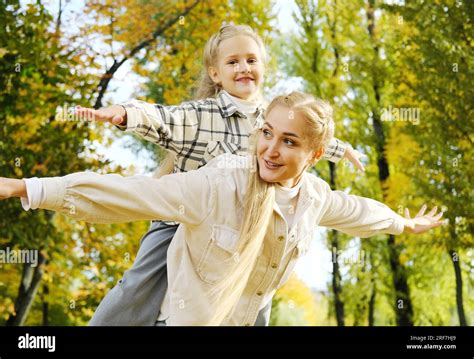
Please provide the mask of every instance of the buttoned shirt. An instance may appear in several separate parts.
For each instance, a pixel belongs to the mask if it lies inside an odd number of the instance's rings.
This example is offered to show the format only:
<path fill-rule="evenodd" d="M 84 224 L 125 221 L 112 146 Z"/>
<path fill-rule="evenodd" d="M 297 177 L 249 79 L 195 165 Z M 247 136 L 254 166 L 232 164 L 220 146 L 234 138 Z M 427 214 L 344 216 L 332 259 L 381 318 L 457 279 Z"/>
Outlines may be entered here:
<path fill-rule="evenodd" d="M 158 219 L 174 221 L 181 223 L 168 249 L 167 264 L 170 304 L 168 325 L 207 325 L 220 304 L 213 289 L 233 268 L 239 255 L 240 228 L 242 224 L 244 199 L 252 158 L 225 154 L 215 158 L 206 166 L 196 170 L 164 176 L 158 179 L 144 176 L 123 177 L 116 174 L 101 175 L 88 172 L 72 174 L 64 177 L 40 178 L 42 198 L 35 202 L 35 207 L 54 210 L 76 219 L 99 223 L 111 223 Z M 222 324 L 227 325 L 254 325 L 260 309 L 289 278 L 298 260 L 307 252 L 317 226 L 332 228 L 353 236 L 366 237 L 379 233 L 400 234 L 404 228 L 404 219 L 383 204 L 374 200 L 332 190 L 328 184 L 313 174 L 305 172 L 301 178 L 301 186 L 293 220 L 293 225 L 290 231 L 281 210 L 275 202 L 261 250 L 244 291 L 233 312 Z"/>

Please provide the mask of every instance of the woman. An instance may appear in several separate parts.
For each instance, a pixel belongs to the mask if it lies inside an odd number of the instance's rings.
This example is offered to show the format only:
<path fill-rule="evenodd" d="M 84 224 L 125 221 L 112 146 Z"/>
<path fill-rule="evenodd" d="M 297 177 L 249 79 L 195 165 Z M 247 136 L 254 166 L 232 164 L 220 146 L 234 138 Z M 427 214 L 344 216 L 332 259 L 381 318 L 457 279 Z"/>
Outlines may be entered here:
<path fill-rule="evenodd" d="M 399 234 L 403 232 L 419 233 L 441 225 L 435 208 L 426 216 L 423 209 L 415 219 L 403 218 L 377 201 L 331 190 L 327 183 L 305 171 L 319 160 L 324 152 L 324 147 L 333 136 L 334 126 L 331 106 L 309 95 L 295 92 L 289 95 L 276 97 L 267 108 L 264 124 L 251 139 L 256 140 L 248 158 L 227 154 L 217 157 L 199 170 L 165 176 L 159 179 L 137 176 L 125 178 L 118 175 L 99 175 L 91 173 L 79 173 L 57 178 L 20 180 L 4 179 L 0 180 L 0 194 L 3 198 L 22 197 L 25 208 L 42 208 L 58 211 L 75 218 L 98 223 L 108 223 L 157 218 L 181 223 L 168 251 L 168 290 L 160 310 L 167 325 L 253 325 L 259 312 L 271 299 L 277 289 L 286 282 L 297 261 L 307 250 L 317 225 L 333 228 L 354 236 L 365 237 L 380 233 Z"/>

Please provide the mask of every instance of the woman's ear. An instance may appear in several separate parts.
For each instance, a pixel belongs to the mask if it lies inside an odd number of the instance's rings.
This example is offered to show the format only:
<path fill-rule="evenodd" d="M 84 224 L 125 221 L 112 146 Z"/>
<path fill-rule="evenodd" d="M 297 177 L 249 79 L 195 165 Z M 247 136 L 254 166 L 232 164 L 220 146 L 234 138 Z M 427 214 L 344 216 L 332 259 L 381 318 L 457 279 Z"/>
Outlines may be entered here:
<path fill-rule="evenodd" d="M 324 154 L 325 150 L 326 149 L 322 148 L 319 150 L 314 152 L 312 156 L 308 162 L 309 167 L 310 166 L 314 166 L 319 161 L 323 154 Z"/>
<path fill-rule="evenodd" d="M 220 84 L 220 79 L 218 74 L 217 69 L 212 66 L 209 66 L 208 68 L 208 72 L 209 76 L 214 83 L 219 84 Z"/>
<path fill-rule="evenodd" d="M 323 155 L 325 151 L 325 148 L 323 147 L 317 151 L 316 150 L 313 157 L 313 161 L 317 162 Z"/>

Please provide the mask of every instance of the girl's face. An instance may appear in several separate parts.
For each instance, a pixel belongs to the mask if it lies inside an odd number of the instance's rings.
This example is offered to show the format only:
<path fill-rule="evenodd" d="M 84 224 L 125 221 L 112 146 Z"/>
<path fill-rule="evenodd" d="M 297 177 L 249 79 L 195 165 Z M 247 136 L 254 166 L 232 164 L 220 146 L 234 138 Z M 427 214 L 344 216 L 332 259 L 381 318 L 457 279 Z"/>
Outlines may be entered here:
<path fill-rule="evenodd" d="M 212 66 L 208 69 L 210 77 L 215 83 L 220 84 L 222 88 L 230 94 L 244 100 L 254 100 L 258 93 L 258 90 L 263 81 L 264 66 L 261 51 L 257 43 L 251 37 L 243 35 L 239 35 L 222 41 L 219 46 L 216 67 Z"/>
<path fill-rule="evenodd" d="M 304 134 L 308 132 L 306 122 L 302 115 L 298 112 L 293 112 L 290 108 L 280 105 L 276 105 L 266 117 L 258 139 L 257 148 L 257 158 L 259 166 L 259 172 L 260 176 L 264 181 L 272 183 L 278 183 L 282 186 L 291 188 L 296 185 L 306 169 L 314 159 L 319 159 L 325 151 L 323 149 L 315 152 L 310 143 L 310 139 Z"/>

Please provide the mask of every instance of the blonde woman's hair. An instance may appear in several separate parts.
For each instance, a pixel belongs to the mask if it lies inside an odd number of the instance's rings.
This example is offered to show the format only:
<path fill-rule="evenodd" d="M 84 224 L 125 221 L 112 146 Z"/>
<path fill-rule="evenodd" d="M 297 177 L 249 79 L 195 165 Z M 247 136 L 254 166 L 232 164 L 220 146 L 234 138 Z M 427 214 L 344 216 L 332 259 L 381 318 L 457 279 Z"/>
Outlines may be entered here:
<path fill-rule="evenodd" d="M 248 169 L 248 181 L 244 201 L 244 211 L 238 251 L 239 255 L 239 260 L 232 272 L 217 284 L 212 293 L 216 295 L 218 306 L 215 314 L 210 321 L 209 325 L 220 325 L 226 318 L 231 316 L 247 284 L 263 245 L 265 235 L 272 216 L 275 194 L 274 184 L 266 182 L 260 177 L 257 157 L 257 138 L 262 129 L 257 129 L 250 137 L 249 155 L 255 160 L 248 162 L 256 166 Z M 278 105 L 288 108 L 295 113 L 301 114 L 306 121 L 307 129 L 305 133 L 309 138 L 312 149 L 316 151 L 323 149 L 334 135 L 333 111 L 329 103 L 305 93 L 293 92 L 288 95 L 275 97 L 266 110 L 266 116 Z M 290 116 L 289 121 L 296 117 Z"/>
<path fill-rule="evenodd" d="M 221 42 L 239 35 L 247 36 L 254 40 L 260 48 L 264 64 L 266 62 L 267 56 L 264 44 L 262 39 L 249 25 L 239 25 L 227 24 L 221 26 L 218 32 L 212 35 L 206 44 L 203 53 L 203 65 L 197 88 L 193 99 L 198 100 L 217 96 L 222 87 L 214 82 L 209 75 L 208 70 L 210 66 L 216 66 L 218 58 L 218 53 Z M 155 173 L 154 177 L 159 177 L 171 173 L 174 168 L 175 154 L 170 152 L 166 156 L 158 170 Z"/>

